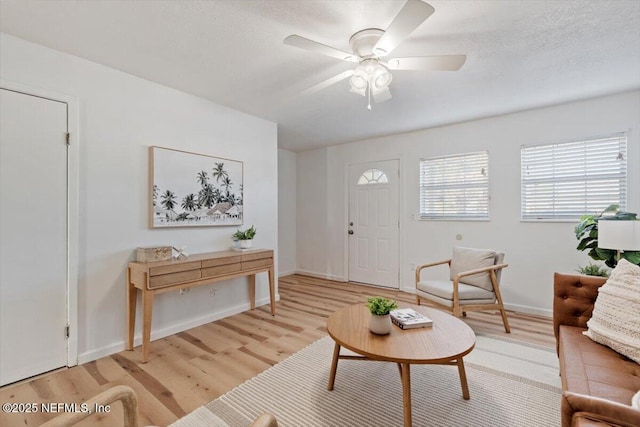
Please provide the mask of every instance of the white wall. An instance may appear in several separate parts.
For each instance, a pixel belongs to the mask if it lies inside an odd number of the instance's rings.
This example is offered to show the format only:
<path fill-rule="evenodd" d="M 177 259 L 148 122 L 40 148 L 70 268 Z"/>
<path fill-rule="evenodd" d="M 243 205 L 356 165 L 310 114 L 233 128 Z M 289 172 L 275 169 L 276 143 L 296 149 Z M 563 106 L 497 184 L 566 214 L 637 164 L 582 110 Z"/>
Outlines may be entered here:
<path fill-rule="evenodd" d="M 626 93 L 491 118 L 298 153 L 298 270 L 312 274 L 344 280 L 348 279 L 346 259 L 347 187 L 345 172 L 350 163 L 399 158 L 401 163 L 401 245 L 400 249 L 401 287 L 412 292 L 414 280 L 410 265 L 447 258 L 455 245 L 504 249 L 509 267 L 504 273 L 501 287 L 505 301 L 511 309 L 549 315 L 552 305 L 552 276 L 555 271 L 572 273 L 580 265 L 586 265 L 590 258 L 575 250 L 577 241 L 573 233 L 574 223 L 520 222 L 520 147 L 524 144 L 548 143 L 624 131 L 629 135 L 629 165 L 628 211 L 640 212 L 640 90 Z M 417 221 L 409 219 L 412 214 L 418 215 L 418 161 L 422 157 L 490 150 L 490 222 L 440 221 Z M 464 236 L 460 242 L 454 238 L 457 234 Z"/>
<path fill-rule="evenodd" d="M 279 251 L 278 255 L 279 275 L 282 276 L 295 273 L 296 267 L 296 172 L 296 153 L 286 150 L 278 149 L 278 245 Z"/>
<path fill-rule="evenodd" d="M 212 227 L 189 229 L 148 229 L 148 146 L 154 145 L 244 161 L 245 226 L 255 225 L 259 231 L 254 244 L 259 247 L 278 249 L 277 220 L 277 130 L 275 124 L 145 80 L 75 57 L 1 34 L 0 73 L 2 79 L 77 97 L 79 101 L 80 135 L 72 135 L 72 140 L 79 145 L 80 166 L 79 215 L 79 325 L 79 360 L 83 362 L 123 349 L 126 328 L 125 291 L 125 272 L 128 262 L 134 259 L 135 247 L 155 244 L 185 246 L 193 253 L 227 249 L 231 243 L 230 237 L 237 227 Z M 163 294 L 155 298 L 152 337 L 157 338 L 248 308 L 248 291 L 245 278 L 197 288 L 181 296 L 176 293 Z M 260 305 L 268 301 L 267 278 L 260 274 L 257 281 L 257 297 Z M 208 291 L 215 286 L 217 294 L 212 299 Z M 137 332 L 142 325 L 138 316 Z"/>
<path fill-rule="evenodd" d="M 340 280 L 341 276 L 333 276 L 330 263 L 335 257 L 328 253 L 331 241 L 328 239 L 330 212 L 335 206 L 329 206 L 328 185 L 328 175 L 329 171 L 328 158 L 328 150 L 324 149 L 301 153 L 297 154 L 297 186 L 296 190 L 297 208 L 296 236 L 297 266 L 297 272 L 302 274 L 315 275 L 326 278 Z M 329 198 L 333 200 L 333 195 Z"/>

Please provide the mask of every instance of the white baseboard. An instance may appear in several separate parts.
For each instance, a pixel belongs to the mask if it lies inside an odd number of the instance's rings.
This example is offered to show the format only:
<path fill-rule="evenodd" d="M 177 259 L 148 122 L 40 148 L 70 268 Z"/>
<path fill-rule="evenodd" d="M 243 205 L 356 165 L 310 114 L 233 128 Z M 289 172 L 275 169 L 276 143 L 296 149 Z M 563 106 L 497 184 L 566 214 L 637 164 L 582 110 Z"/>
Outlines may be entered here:
<path fill-rule="evenodd" d="M 504 303 L 505 309 L 520 313 L 533 315 L 551 318 L 553 317 L 553 311 L 550 309 L 545 309 L 523 305 L 517 304 Z"/>
<path fill-rule="evenodd" d="M 400 291 L 412 294 L 415 294 L 415 284 L 412 284 L 411 287 L 406 287 L 408 288 L 402 287 L 400 287 Z"/>
<path fill-rule="evenodd" d="M 344 278 L 345 277 L 331 275 L 327 274 L 313 272 L 305 270 L 296 270 L 294 274 L 298 274 L 313 277 L 320 278 L 328 280 L 343 282 L 349 281 Z"/>
<path fill-rule="evenodd" d="M 287 271 L 279 271 L 278 276 L 279 278 L 282 277 L 290 275 L 296 274 L 296 270 L 291 270 Z"/>
<path fill-rule="evenodd" d="M 159 339 L 199 326 L 227 317 L 247 311 L 251 308 L 249 303 L 244 303 L 228 309 L 205 316 L 169 326 L 159 330 L 153 330 L 151 334 L 151 341 Z M 93 350 L 79 354 L 78 359 L 78 364 L 86 363 L 125 350 L 125 341 L 120 341 L 115 343 Z M 256 300 L 257 307 L 269 304 L 269 297 Z M 142 342 L 141 333 L 134 336 L 134 346 L 139 346 Z M 280 300 L 279 294 L 276 294 L 276 301 Z"/>

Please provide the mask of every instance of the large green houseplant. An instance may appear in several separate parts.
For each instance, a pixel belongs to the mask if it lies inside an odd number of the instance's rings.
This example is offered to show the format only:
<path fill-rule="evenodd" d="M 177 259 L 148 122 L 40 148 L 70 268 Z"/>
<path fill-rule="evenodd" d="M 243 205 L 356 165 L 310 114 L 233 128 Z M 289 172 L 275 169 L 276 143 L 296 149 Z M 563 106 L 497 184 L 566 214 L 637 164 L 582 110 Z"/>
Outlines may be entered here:
<path fill-rule="evenodd" d="M 575 234 L 579 242 L 577 250 L 582 251 L 589 250 L 588 254 L 593 260 L 603 260 L 608 267 L 613 268 L 617 265 L 617 250 L 598 248 L 598 223 L 604 216 L 608 220 L 637 220 L 637 214 L 618 210 L 620 206 L 615 204 L 609 206 L 602 213 L 595 215 L 585 215 L 580 218 L 580 222 L 575 227 Z M 621 254 L 621 258 L 625 258 L 630 262 L 634 264 L 640 264 L 640 251 L 626 251 Z"/>

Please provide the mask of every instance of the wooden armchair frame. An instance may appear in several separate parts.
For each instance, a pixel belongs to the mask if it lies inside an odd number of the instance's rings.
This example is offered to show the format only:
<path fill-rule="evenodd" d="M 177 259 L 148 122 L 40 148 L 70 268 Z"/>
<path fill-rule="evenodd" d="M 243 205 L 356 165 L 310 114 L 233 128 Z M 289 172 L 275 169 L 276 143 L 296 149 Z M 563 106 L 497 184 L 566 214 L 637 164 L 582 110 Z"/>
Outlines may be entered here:
<path fill-rule="evenodd" d="M 70 427 L 90 416 L 96 413 L 94 409 L 98 406 L 107 406 L 117 401 L 121 401 L 123 405 L 124 418 L 123 423 L 123 427 L 138 427 L 138 400 L 134 390 L 128 386 L 122 385 L 117 385 L 102 392 L 85 402 L 90 411 L 84 412 L 72 412 L 62 414 L 42 424 L 41 427 Z M 279 427 L 276 419 L 271 413 L 264 413 L 251 424 L 250 427 Z"/>
<path fill-rule="evenodd" d="M 496 272 L 508 266 L 506 263 L 502 263 L 486 267 L 465 271 L 456 275 L 452 281 L 453 287 L 453 306 L 449 307 L 430 300 L 427 302 L 451 312 L 454 316 L 459 317 L 469 311 L 499 310 L 501 314 L 502 319 L 506 333 L 510 333 L 510 328 L 504 307 L 498 283 Z M 496 298 L 496 302 L 491 304 L 478 304 L 460 305 L 458 292 L 460 278 L 476 274 L 483 272 L 489 272 L 493 290 Z M 416 290 L 421 277 L 421 270 L 440 265 L 448 264 L 450 269 L 451 263 L 451 259 L 420 265 L 416 269 Z M 421 297 L 416 293 L 416 301 L 419 306 L 421 303 Z"/>
<path fill-rule="evenodd" d="M 94 414 L 96 405 L 103 406 L 109 405 L 117 401 L 121 401 L 123 405 L 124 419 L 123 427 L 138 427 L 138 412 L 137 408 L 138 400 L 134 390 L 128 386 L 118 385 L 104 391 L 85 402 L 90 411 L 86 412 L 74 412 L 64 413 L 56 417 L 41 425 L 41 427 L 66 427 L 71 426 Z"/>

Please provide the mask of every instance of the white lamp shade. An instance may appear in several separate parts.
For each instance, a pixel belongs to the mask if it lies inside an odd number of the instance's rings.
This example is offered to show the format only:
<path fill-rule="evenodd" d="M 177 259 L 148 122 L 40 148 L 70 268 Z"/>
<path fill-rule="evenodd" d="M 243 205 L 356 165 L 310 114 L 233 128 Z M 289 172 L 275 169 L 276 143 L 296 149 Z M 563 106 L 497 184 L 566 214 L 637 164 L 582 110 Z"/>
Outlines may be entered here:
<path fill-rule="evenodd" d="M 353 75 L 350 80 L 351 90 L 352 92 L 364 95 L 368 84 L 368 80 L 369 76 L 363 68 L 358 67 Z"/>
<path fill-rule="evenodd" d="M 383 88 L 384 89 L 372 91 L 375 102 L 380 103 L 385 101 L 391 98 L 392 97 L 390 91 L 387 87 Z"/>
<path fill-rule="evenodd" d="M 640 250 L 640 220 L 600 220 L 598 223 L 598 248 L 627 251 L 635 251 Z"/>
<path fill-rule="evenodd" d="M 372 77 L 373 87 L 377 90 L 381 91 L 388 87 L 392 80 L 392 76 L 384 66 L 379 65 L 373 72 Z"/>

